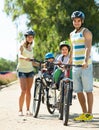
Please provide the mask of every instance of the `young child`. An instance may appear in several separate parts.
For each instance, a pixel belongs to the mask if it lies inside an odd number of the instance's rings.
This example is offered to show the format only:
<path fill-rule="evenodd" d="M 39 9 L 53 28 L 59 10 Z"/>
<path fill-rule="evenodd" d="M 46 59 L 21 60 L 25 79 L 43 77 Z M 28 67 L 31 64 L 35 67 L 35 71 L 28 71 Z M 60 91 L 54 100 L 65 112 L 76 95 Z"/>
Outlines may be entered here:
<path fill-rule="evenodd" d="M 45 60 L 47 61 L 46 66 L 47 69 L 51 74 L 54 70 L 54 64 L 53 64 L 55 57 L 54 59 L 54 54 L 50 52 L 49 52 L 45 54 Z"/>
<path fill-rule="evenodd" d="M 62 41 L 59 46 L 59 48 L 61 52 L 62 53 L 58 56 L 57 61 L 58 62 L 61 64 L 68 64 L 70 55 L 69 54 L 70 50 L 70 46 L 68 42 L 66 41 Z M 54 80 L 57 88 L 59 88 L 59 84 L 61 79 L 64 77 L 65 74 L 65 77 L 67 72 L 64 70 L 64 67 L 63 69 L 61 65 L 59 66 L 58 67 L 55 71 L 54 74 Z"/>

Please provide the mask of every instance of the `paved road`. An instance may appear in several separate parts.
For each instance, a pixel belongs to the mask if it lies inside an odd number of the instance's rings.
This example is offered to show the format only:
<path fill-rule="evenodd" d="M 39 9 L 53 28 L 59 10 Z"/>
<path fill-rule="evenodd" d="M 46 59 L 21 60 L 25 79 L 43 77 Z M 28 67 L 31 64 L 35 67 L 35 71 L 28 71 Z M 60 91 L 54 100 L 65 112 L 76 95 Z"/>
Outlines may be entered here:
<path fill-rule="evenodd" d="M 94 117 L 93 121 L 89 122 L 75 122 L 73 121 L 73 117 L 81 113 L 81 109 L 80 107 L 77 99 L 75 100 L 73 100 L 73 105 L 71 106 L 70 113 L 69 125 L 67 126 L 63 126 L 62 121 L 58 120 L 58 111 L 56 111 L 54 115 L 50 115 L 47 110 L 45 105 L 42 105 L 40 111 L 40 113 L 37 119 L 36 119 L 31 116 L 30 117 L 28 116 L 19 117 L 18 114 L 18 99 L 20 91 L 19 87 L 19 83 L 18 82 L 8 87 L 4 88 L 0 90 L 0 130 L 56 130 L 54 129 L 61 130 L 85 130 L 85 129 L 89 130 L 93 130 L 97 129 L 99 130 L 99 88 L 95 88 L 94 86 L 94 104 L 93 111 Z M 24 106 L 24 114 L 25 112 L 25 104 Z"/>

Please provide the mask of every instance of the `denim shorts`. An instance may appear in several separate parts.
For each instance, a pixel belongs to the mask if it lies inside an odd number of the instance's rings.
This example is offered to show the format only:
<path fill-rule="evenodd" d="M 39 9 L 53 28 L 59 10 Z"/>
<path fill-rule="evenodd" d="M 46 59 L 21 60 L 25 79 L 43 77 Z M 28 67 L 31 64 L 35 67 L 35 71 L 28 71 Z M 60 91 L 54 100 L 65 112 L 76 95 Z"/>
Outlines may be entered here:
<path fill-rule="evenodd" d="M 78 92 L 77 93 L 85 91 L 86 92 L 92 92 L 93 90 L 93 68 L 91 63 L 89 66 L 88 64 L 88 68 L 84 69 L 81 67 L 73 67 L 73 71 L 72 69 L 73 75 L 73 86 L 74 92 Z"/>
<path fill-rule="evenodd" d="M 21 78 L 27 78 L 34 77 L 34 72 L 32 71 L 30 72 L 26 72 L 28 73 L 22 72 L 18 72 L 18 77 Z"/>

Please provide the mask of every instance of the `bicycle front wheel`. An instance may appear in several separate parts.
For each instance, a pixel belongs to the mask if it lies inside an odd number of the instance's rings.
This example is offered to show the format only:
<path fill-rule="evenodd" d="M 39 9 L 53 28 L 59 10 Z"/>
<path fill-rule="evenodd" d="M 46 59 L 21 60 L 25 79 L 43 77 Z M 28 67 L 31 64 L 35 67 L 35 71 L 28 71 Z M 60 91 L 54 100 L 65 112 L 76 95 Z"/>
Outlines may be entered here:
<path fill-rule="evenodd" d="M 35 117 L 36 118 L 38 114 L 40 108 L 41 98 L 41 86 L 42 88 L 41 84 L 41 80 L 40 79 L 36 79 L 35 82 L 34 88 L 33 99 L 33 117 Z"/>
<path fill-rule="evenodd" d="M 56 90 L 52 90 L 50 87 L 47 91 L 47 102 L 46 103 L 48 111 L 50 114 L 53 114 L 55 110 L 56 96 Z"/>
<path fill-rule="evenodd" d="M 60 86 L 60 99 L 59 112 L 59 119 L 62 120 L 63 120 L 63 114 L 64 102 L 64 86 L 65 82 L 63 81 L 61 81 Z"/>
<path fill-rule="evenodd" d="M 64 103 L 63 116 L 63 124 L 67 126 L 68 124 L 69 114 L 70 100 L 70 83 L 66 83 L 65 85 L 67 86 L 64 86 Z"/>

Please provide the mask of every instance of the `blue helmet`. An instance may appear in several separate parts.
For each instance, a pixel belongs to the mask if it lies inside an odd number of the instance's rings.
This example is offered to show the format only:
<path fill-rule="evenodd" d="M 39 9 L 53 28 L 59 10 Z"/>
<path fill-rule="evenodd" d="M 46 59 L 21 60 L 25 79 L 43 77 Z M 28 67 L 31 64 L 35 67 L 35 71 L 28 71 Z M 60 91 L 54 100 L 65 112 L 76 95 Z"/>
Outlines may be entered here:
<path fill-rule="evenodd" d="M 85 18 L 85 16 L 83 12 L 81 11 L 74 11 L 71 16 L 72 21 L 74 18 L 81 18 L 83 21 Z"/>
<path fill-rule="evenodd" d="M 35 33 L 34 30 L 27 30 L 24 34 L 25 37 L 31 35 L 34 37 Z"/>
<path fill-rule="evenodd" d="M 54 58 L 54 54 L 50 52 L 49 52 L 45 54 L 45 59 L 47 59 Z"/>

